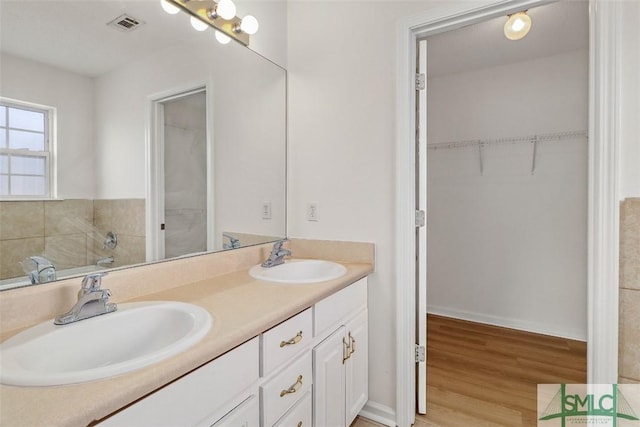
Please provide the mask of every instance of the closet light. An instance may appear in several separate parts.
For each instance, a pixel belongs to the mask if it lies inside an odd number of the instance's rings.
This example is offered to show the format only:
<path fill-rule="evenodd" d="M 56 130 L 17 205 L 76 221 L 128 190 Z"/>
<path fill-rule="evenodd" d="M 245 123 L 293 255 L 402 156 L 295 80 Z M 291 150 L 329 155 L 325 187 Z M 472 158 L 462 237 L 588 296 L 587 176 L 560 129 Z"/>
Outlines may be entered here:
<path fill-rule="evenodd" d="M 526 10 L 522 12 L 518 12 L 510 15 L 507 21 L 504 26 L 504 33 L 506 37 L 510 40 L 519 40 L 527 35 L 531 27 L 531 18 L 526 14 Z"/>
<path fill-rule="evenodd" d="M 194 16 L 193 15 L 190 19 L 191 25 L 195 30 L 200 31 L 205 31 L 209 26 L 208 24 L 199 19 Z"/>
<path fill-rule="evenodd" d="M 176 6 L 170 3 L 165 0 L 160 0 L 161 6 L 166 13 L 174 15 L 180 12 L 180 9 Z"/>

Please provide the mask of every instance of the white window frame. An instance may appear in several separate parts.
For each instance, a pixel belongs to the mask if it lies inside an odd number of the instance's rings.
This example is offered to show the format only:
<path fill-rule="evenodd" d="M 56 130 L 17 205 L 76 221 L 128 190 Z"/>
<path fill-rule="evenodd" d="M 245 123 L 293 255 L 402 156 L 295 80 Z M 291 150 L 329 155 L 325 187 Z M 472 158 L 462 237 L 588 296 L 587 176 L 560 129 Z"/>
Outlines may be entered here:
<path fill-rule="evenodd" d="M 43 151 L 35 151 L 24 149 L 13 149 L 0 147 L 0 154 L 17 155 L 24 157 L 29 156 L 41 158 L 45 158 L 45 194 L 41 195 L 0 195 L 0 200 L 48 200 L 56 198 L 57 182 L 56 141 L 56 108 L 49 106 L 27 102 L 9 98 L 0 97 L 0 105 L 10 108 L 16 108 L 31 111 L 45 113 L 45 126 L 44 133 L 45 145 Z M 11 179 L 10 173 L 8 178 Z"/>

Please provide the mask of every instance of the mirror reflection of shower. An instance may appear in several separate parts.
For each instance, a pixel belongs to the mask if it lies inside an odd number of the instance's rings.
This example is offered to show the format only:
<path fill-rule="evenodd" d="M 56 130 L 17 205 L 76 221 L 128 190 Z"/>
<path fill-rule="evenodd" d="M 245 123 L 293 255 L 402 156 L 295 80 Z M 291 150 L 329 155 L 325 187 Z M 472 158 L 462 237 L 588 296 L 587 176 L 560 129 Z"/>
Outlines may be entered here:
<path fill-rule="evenodd" d="M 161 103 L 163 113 L 164 171 L 164 230 L 160 229 L 164 236 L 164 254 L 161 258 L 178 256 L 207 250 L 207 148 L 206 115 L 206 91 L 202 89 L 195 92 L 172 98 Z"/>

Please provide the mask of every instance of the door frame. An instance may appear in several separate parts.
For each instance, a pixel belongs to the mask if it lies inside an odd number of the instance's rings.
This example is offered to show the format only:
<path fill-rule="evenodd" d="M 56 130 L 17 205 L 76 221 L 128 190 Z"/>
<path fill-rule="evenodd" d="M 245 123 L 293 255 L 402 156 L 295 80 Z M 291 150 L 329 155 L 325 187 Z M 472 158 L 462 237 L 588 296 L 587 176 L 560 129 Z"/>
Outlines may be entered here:
<path fill-rule="evenodd" d="M 206 116 L 207 198 L 207 250 L 211 250 L 214 246 L 214 187 L 213 182 L 214 170 L 213 130 L 211 118 L 213 114 L 213 105 L 212 84 L 208 82 L 197 82 L 154 94 L 148 97 L 148 108 L 146 132 L 146 165 L 147 169 L 146 192 L 146 262 L 164 260 L 164 240 L 160 238 L 160 225 L 164 218 L 164 125 L 163 104 L 168 101 L 201 92 L 205 92 L 206 101 Z"/>
<path fill-rule="evenodd" d="M 588 172 L 587 345 L 587 377 L 589 383 L 616 383 L 618 375 L 618 307 L 619 231 L 619 193 L 618 162 L 620 126 L 619 96 L 620 48 L 621 32 L 619 7 L 616 1 L 589 0 L 589 113 Z M 402 19 L 397 24 L 396 90 L 396 293 L 396 424 L 401 427 L 409 427 L 415 420 L 415 325 L 416 293 L 415 206 L 415 84 L 416 39 L 552 2 L 548 0 L 482 0 L 475 3 L 451 2 L 423 13 Z"/>

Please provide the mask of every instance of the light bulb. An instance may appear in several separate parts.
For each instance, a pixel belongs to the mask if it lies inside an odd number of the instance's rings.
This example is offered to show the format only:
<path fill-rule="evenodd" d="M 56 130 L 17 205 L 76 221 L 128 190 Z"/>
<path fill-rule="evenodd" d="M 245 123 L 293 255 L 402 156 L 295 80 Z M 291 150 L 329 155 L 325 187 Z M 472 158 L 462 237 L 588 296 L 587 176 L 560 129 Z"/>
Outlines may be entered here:
<path fill-rule="evenodd" d="M 526 13 L 526 11 L 520 12 L 510 15 L 507 21 L 504 26 L 504 33 L 506 37 L 510 40 L 517 40 L 521 39 L 526 36 L 529 31 L 531 27 L 531 19 Z"/>
<path fill-rule="evenodd" d="M 524 21 L 520 18 L 517 18 L 513 23 L 511 27 L 513 31 L 518 32 L 522 30 L 526 25 Z"/>
<path fill-rule="evenodd" d="M 230 20 L 234 18 L 236 14 L 236 7 L 232 0 L 220 0 L 216 7 L 216 13 L 221 17 L 226 20 Z"/>
<path fill-rule="evenodd" d="M 259 25 L 258 21 L 255 17 L 251 15 L 246 15 L 248 16 L 243 17 L 240 25 L 240 29 L 244 32 L 250 35 L 254 34 L 258 31 Z"/>
<path fill-rule="evenodd" d="M 160 0 L 161 6 L 166 13 L 171 14 L 176 14 L 180 12 L 179 8 L 173 4 L 172 4 L 165 0 Z"/>
<path fill-rule="evenodd" d="M 190 19 L 191 24 L 194 29 L 198 31 L 203 31 L 207 29 L 208 28 L 208 24 L 193 16 Z"/>
<path fill-rule="evenodd" d="M 231 38 L 225 34 L 217 30 L 215 32 L 215 36 L 217 41 L 222 44 L 226 44 L 230 42 L 231 40 Z"/>

